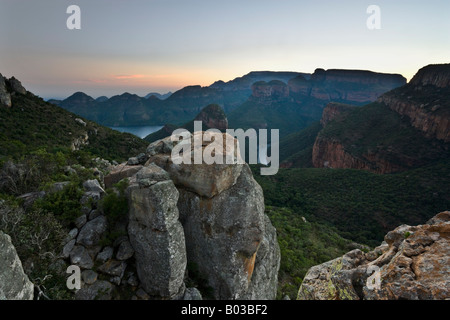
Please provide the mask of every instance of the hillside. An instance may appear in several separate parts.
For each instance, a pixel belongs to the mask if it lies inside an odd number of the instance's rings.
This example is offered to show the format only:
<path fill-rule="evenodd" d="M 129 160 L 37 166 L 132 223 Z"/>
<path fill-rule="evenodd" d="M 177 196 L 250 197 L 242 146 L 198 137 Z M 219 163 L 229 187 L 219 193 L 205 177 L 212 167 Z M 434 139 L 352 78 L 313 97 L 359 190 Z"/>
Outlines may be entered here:
<path fill-rule="evenodd" d="M 210 86 L 203 87 L 198 85 L 187 86 L 169 95 L 160 96 L 154 95 L 143 97 L 127 93 L 114 96 L 109 99 L 94 99 L 80 91 L 63 100 L 50 100 L 62 107 L 85 118 L 107 126 L 131 126 L 160 125 L 170 123 L 177 125 L 181 125 L 191 120 L 206 106 L 212 104 L 218 104 L 227 113 L 236 108 L 246 101 L 251 94 L 251 85 L 257 81 L 278 79 L 286 82 L 299 75 L 309 75 L 293 72 L 278 72 L 263 71 L 259 72 L 253 72 L 228 82 L 218 81 Z"/>
<path fill-rule="evenodd" d="M 3 124 L 0 128 L 0 161 L 9 158 L 19 158 L 24 155 L 40 149 L 45 149 L 49 152 L 76 150 L 80 150 L 105 159 L 121 161 L 129 155 L 144 150 L 147 144 L 142 140 L 130 134 L 120 133 L 87 120 L 45 101 L 29 92 L 25 94 L 15 92 L 11 95 L 12 107 L 0 106 L 0 120 Z"/>
<path fill-rule="evenodd" d="M 202 130 L 204 131 L 210 129 L 217 129 L 223 132 L 228 128 L 228 121 L 225 114 L 223 110 L 219 105 L 215 104 L 210 104 L 201 110 L 199 114 L 192 120 L 180 126 L 173 125 L 167 124 L 159 130 L 145 137 L 144 140 L 150 143 L 155 141 L 161 139 L 165 138 L 171 135 L 174 130 L 181 128 L 188 130 L 190 132 L 194 132 L 194 121 L 202 121 Z"/>

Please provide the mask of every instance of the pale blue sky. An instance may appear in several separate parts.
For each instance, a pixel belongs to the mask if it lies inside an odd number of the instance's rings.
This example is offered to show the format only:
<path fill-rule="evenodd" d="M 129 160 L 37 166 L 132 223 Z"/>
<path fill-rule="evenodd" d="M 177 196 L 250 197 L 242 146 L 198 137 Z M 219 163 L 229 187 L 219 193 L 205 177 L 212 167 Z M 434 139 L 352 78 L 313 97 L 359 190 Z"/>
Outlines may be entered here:
<path fill-rule="evenodd" d="M 76 91 L 83 91 L 93 96 L 121 94 L 126 91 L 143 95 L 151 91 L 164 92 L 177 90 L 184 86 L 198 84 L 206 86 L 217 80 L 227 81 L 255 70 L 312 72 L 317 68 L 363 69 L 391 73 L 400 73 L 410 79 L 419 68 L 428 64 L 450 62 L 450 0 L 419 1 L 415 0 L 324 0 L 320 1 L 288 0 L 127 0 L 0 0 L 0 73 L 9 77 L 14 75 L 21 80 L 28 89 L 43 97 L 66 97 Z M 381 8 L 381 30 L 370 30 L 366 27 L 367 7 L 373 4 Z M 66 8 L 73 3 L 81 8 L 81 30 L 68 30 Z"/>

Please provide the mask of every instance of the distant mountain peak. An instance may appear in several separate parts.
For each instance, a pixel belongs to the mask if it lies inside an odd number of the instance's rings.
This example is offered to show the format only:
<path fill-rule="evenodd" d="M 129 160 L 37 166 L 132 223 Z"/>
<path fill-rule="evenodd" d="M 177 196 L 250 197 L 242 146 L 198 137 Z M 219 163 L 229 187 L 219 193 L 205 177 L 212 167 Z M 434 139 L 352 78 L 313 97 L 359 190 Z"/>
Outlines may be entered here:
<path fill-rule="evenodd" d="M 64 100 L 75 100 L 86 99 L 90 101 L 94 101 L 95 99 L 83 92 L 79 91 L 70 96 L 66 99 Z"/>

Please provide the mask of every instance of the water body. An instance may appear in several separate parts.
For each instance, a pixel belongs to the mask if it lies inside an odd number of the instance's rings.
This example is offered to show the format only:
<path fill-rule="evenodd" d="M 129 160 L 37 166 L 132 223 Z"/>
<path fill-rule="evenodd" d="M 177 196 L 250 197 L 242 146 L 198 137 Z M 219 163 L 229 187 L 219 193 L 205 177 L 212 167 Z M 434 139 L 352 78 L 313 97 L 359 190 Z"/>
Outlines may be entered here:
<path fill-rule="evenodd" d="M 125 132 L 133 134 L 141 138 L 145 138 L 146 136 L 163 128 L 163 126 L 130 126 L 128 127 L 109 127 L 112 129 L 121 132 Z"/>

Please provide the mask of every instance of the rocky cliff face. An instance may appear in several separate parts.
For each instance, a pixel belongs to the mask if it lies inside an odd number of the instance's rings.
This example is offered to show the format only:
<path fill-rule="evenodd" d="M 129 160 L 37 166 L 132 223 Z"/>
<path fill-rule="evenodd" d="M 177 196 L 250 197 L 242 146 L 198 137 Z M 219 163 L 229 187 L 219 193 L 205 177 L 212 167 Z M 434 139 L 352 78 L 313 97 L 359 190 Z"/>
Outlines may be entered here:
<path fill-rule="evenodd" d="M 376 103 L 348 113 L 350 108 L 331 103 L 324 110 L 321 121 L 324 130 L 319 134 L 314 144 L 312 156 L 312 162 L 315 167 L 348 168 L 369 170 L 378 173 L 390 173 L 420 166 L 435 160 L 445 158 L 448 153 L 450 137 L 450 88 L 447 84 L 446 78 L 450 74 L 448 65 L 438 65 L 422 68 L 409 84 L 393 90 L 381 96 Z"/>
<path fill-rule="evenodd" d="M 423 225 L 414 226 L 402 225 L 387 234 L 383 243 L 372 251 L 365 253 L 358 249 L 352 251 L 339 258 L 311 268 L 306 275 L 299 290 L 298 299 L 303 300 L 398 300 L 402 299 L 415 300 L 442 300 L 450 298 L 450 281 L 448 277 L 450 270 L 450 212 L 446 211 L 439 214 Z"/>
<path fill-rule="evenodd" d="M 2 105 L 8 107 L 12 107 L 11 96 L 17 93 L 26 95 L 27 93 L 26 89 L 22 86 L 21 82 L 14 77 L 12 77 L 8 79 L 4 77 L 0 74 L 0 105 Z"/>
<path fill-rule="evenodd" d="M 438 64 L 436 65 L 429 65 L 420 69 L 410 82 L 410 85 L 417 86 L 422 86 L 431 85 L 440 88 L 450 87 L 450 64 Z"/>
<path fill-rule="evenodd" d="M 450 64 L 445 65 L 431 65 L 420 69 L 407 86 L 399 90 L 395 90 L 386 94 L 379 98 L 379 101 L 384 103 L 393 110 L 401 115 L 409 118 L 411 125 L 420 130 L 427 136 L 448 142 L 450 141 L 450 101 L 449 97 L 450 91 Z"/>
<path fill-rule="evenodd" d="M 328 138 L 324 138 L 318 137 L 314 144 L 312 154 L 312 162 L 315 168 L 338 168 L 343 169 L 348 168 L 366 170 L 382 174 L 395 172 L 403 170 L 408 164 L 404 163 L 400 165 L 388 161 L 385 154 L 378 152 L 373 152 L 364 154 L 358 157 L 348 152 L 343 144 L 336 140 L 332 140 Z M 409 163 L 409 166 L 413 166 L 415 163 Z M 405 159 L 406 162 L 409 159 Z"/>
<path fill-rule="evenodd" d="M 306 80 L 303 76 L 299 76 L 289 81 L 289 88 L 293 97 L 298 101 L 302 101 L 306 98 L 313 98 L 328 101 L 345 101 L 346 103 L 359 104 L 374 101 L 382 94 L 397 87 L 404 85 L 406 83 L 406 79 L 400 75 L 394 74 L 385 74 L 359 70 L 342 70 L 332 69 L 328 70 L 320 69 L 316 69 L 310 80 Z"/>
<path fill-rule="evenodd" d="M 252 85 L 252 97 L 257 100 L 261 102 L 267 101 L 269 102 L 286 100 L 289 96 L 289 87 L 282 81 L 273 80 L 268 82 L 261 81 L 257 82 Z"/>

